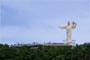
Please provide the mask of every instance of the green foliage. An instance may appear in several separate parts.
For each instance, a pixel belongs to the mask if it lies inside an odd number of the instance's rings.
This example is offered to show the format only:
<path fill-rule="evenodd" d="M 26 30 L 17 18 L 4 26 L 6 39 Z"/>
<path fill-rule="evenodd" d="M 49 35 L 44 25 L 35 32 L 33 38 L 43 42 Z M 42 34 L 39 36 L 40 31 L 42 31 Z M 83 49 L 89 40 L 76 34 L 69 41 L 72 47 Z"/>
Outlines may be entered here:
<path fill-rule="evenodd" d="M 44 46 L 40 45 L 34 46 L 20 46 L 22 47 L 17 46 L 13 46 L 9 47 L 9 45 L 4 44 L 6 45 L 0 44 L 0 60 L 90 60 L 90 43 L 86 43 L 82 45 L 75 45 L 77 46 L 72 48 L 72 46 Z"/>

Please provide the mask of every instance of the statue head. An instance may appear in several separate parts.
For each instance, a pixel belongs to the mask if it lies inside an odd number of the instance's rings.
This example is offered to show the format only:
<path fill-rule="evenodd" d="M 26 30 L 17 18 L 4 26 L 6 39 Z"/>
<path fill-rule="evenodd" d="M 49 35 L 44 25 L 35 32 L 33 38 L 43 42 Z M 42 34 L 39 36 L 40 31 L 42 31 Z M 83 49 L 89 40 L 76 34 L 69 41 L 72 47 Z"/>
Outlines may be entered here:
<path fill-rule="evenodd" d="M 70 21 L 68 21 L 67 25 L 70 25 Z"/>

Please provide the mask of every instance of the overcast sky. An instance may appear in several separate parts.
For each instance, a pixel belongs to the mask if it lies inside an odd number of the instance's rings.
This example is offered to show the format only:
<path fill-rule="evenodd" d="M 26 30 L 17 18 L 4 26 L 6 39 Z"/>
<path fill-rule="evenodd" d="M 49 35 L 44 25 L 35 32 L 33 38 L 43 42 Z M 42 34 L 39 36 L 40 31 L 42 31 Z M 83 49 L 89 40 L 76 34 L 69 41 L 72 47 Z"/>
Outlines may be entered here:
<path fill-rule="evenodd" d="M 89 16 L 90 12 L 90 1 L 88 0 L 0 0 L 0 43 L 14 44 L 17 43 L 28 43 L 37 42 L 41 43 L 48 42 L 64 42 L 62 41 L 66 39 L 66 31 L 64 30 L 59 29 L 58 26 L 61 26 L 67 23 L 67 21 L 72 21 L 70 22 L 74 21 L 77 22 L 77 28 L 73 30 L 72 31 L 72 40 L 76 40 L 76 43 L 81 44 L 86 42 L 90 42 L 90 14 Z"/>

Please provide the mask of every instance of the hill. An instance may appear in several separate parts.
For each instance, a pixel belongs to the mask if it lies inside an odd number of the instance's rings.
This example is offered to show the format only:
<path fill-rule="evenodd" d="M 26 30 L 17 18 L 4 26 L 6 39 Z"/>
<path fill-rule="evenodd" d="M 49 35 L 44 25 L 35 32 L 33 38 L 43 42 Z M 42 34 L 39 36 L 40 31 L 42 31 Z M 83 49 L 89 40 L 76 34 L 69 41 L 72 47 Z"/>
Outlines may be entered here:
<path fill-rule="evenodd" d="M 72 46 L 44 46 L 40 45 L 30 46 L 24 46 L 26 45 L 20 46 L 10 46 L 6 44 L 5 45 L 1 44 L 0 45 L 0 60 L 90 60 L 90 43 L 86 43 L 82 45 L 76 45 L 76 46 L 72 48 Z"/>

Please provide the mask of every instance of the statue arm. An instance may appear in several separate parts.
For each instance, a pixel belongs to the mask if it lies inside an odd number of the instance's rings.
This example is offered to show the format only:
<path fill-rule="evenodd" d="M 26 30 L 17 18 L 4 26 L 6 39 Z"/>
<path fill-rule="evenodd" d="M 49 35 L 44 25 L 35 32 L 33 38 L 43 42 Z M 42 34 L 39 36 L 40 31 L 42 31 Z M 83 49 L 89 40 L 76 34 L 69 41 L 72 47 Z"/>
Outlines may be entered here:
<path fill-rule="evenodd" d="M 64 29 L 66 29 L 66 26 L 59 26 L 59 28 Z"/>

